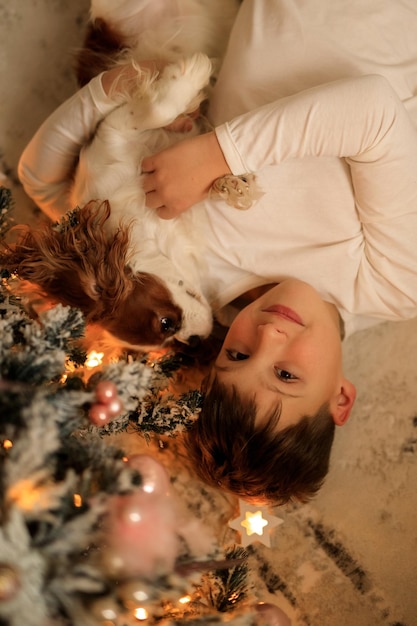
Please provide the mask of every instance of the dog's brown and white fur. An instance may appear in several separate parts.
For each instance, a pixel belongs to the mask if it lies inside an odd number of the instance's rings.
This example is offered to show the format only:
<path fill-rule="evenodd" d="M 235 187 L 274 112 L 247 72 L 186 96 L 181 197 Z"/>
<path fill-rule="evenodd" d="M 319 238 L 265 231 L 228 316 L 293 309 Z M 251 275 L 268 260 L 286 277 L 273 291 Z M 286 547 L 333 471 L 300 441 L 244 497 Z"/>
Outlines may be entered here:
<path fill-rule="evenodd" d="M 145 196 L 140 183 L 141 162 L 145 155 L 154 153 L 183 138 L 181 134 L 163 129 L 181 114 L 196 108 L 212 74 L 212 59 L 217 63 L 225 50 L 230 29 L 239 5 L 237 0 L 92 0 L 90 30 L 86 39 L 86 46 L 78 57 L 77 75 L 81 84 L 116 61 L 162 59 L 168 63 L 159 76 L 138 76 L 137 92 L 103 120 L 90 144 L 83 148 L 75 175 L 71 199 L 71 206 L 83 207 L 57 226 L 50 226 L 41 231 L 29 231 L 20 245 L 15 246 L 6 263 L 23 278 L 37 285 L 54 300 L 80 308 L 86 316 L 86 321 L 97 323 L 122 343 L 138 348 L 146 348 L 163 345 L 174 337 L 185 342 L 209 335 L 212 325 L 212 315 L 201 279 L 204 272 L 199 233 L 204 232 L 200 216 L 193 209 L 173 220 L 161 220 L 145 206 Z M 194 121 L 193 135 L 202 132 L 199 123 Z"/>

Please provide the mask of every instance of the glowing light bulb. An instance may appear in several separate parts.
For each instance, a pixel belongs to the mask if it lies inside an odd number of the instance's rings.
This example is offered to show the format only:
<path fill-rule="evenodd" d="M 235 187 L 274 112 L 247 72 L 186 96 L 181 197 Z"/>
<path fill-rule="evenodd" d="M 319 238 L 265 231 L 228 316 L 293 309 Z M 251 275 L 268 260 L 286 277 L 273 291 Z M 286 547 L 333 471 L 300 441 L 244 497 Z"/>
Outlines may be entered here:
<path fill-rule="evenodd" d="M 79 494 L 74 494 L 73 497 L 74 506 L 78 508 L 80 508 L 82 505 L 83 504 L 81 495 Z"/>
<path fill-rule="evenodd" d="M 259 506 L 255 506 L 240 500 L 239 502 L 240 516 L 232 520 L 228 523 L 229 527 L 240 532 L 241 536 L 241 544 L 245 547 L 255 541 L 259 541 L 270 548 L 270 531 L 284 522 L 282 519 L 268 513 L 264 507 Z"/>
<path fill-rule="evenodd" d="M 241 525 L 245 528 L 248 535 L 256 534 L 262 537 L 264 527 L 268 525 L 268 521 L 262 517 L 262 511 L 259 510 L 254 513 L 247 511 L 245 515 L 245 520 L 241 521 Z"/>
<path fill-rule="evenodd" d="M 143 607 L 139 607 L 135 609 L 134 614 L 136 619 L 140 621 L 146 620 L 148 616 L 148 612 Z"/>
<path fill-rule="evenodd" d="M 102 362 L 104 355 L 105 354 L 101 352 L 97 352 L 93 350 L 88 355 L 85 364 L 86 367 L 91 369 L 99 366 Z"/>
<path fill-rule="evenodd" d="M 13 447 L 13 442 L 11 440 L 7 439 L 6 438 L 3 442 L 3 448 L 7 450 Z"/>
<path fill-rule="evenodd" d="M 191 597 L 189 596 L 185 596 L 179 599 L 179 601 L 180 604 L 186 604 L 190 602 L 191 601 Z"/>

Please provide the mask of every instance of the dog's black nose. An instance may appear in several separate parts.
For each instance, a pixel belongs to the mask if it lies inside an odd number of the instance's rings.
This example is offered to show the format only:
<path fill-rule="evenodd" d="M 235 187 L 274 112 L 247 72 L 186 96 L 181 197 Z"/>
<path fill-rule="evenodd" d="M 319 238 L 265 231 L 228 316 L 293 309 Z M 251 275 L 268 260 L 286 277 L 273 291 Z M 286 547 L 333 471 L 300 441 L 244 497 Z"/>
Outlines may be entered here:
<path fill-rule="evenodd" d="M 187 342 L 190 347 L 194 348 L 198 347 L 201 343 L 201 339 L 199 335 L 193 335 L 189 337 L 188 338 Z"/>

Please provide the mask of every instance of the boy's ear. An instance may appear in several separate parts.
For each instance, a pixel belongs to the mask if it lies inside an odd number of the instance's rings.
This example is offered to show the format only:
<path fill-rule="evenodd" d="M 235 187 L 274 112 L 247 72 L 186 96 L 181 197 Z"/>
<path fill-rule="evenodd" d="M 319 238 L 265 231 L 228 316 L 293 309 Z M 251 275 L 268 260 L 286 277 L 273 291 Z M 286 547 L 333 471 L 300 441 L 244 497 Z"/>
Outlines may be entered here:
<path fill-rule="evenodd" d="M 356 398 L 356 390 L 354 385 L 346 379 L 344 379 L 339 390 L 331 404 L 331 411 L 334 422 L 337 426 L 341 426 L 345 424 L 349 417 Z"/>

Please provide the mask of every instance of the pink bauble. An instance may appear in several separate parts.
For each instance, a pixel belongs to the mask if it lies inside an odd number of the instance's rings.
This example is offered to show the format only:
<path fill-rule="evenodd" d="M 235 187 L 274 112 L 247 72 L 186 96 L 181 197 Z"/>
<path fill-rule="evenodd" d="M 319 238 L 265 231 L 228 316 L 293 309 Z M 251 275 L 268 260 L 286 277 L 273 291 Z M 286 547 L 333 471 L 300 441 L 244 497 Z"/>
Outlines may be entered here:
<path fill-rule="evenodd" d="M 109 410 L 108 405 L 102 404 L 97 404 L 92 405 L 89 409 L 89 418 L 92 423 L 97 426 L 102 426 L 108 423 L 112 420 L 113 416 L 110 414 Z"/>
<path fill-rule="evenodd" d="M 140 487 L 143 491 L 149 494 L 161 495 L 162 494 L 169 495 L 170 491 L 170 481 L 169 476 L 164 466 L 149 455 L 134 455 L 128 458 L 128 465 L 136 470 L 141 474 L 142 480 Z"/>
<path fill-rule="evenodd" d="M 110 504 L 111 509 L 107 521 L 107 536 L 105 556 L 105 564 L 112 575 L 120 579 L 136 576 L 152 576 L 161 575 L 172 571 L 174 566 L 179 547 L 179 540 L 176 532 L 174 508 L 169 497 L 139 491 L 125 496 L 114 496 Z"/>
<path fill-rule="evenodd" d="M 255 605 L 255 608 L 258 614 L 257 626 L 291 626 L 291 621 L 284 611 L 277 606 L 273 604 L 269 603 L 260 602 Z"/>
<path fill-rule="evenodd" d="M 104 380 L 98 383 L 95 390 L 96 396 L 99 403 L 105 404 L 109 404 L 113 399 L 117 398 L 117 387 L 113 382 Z"/>
<path fill-rule="evenodd" d="M 120 398 L 114 398 L 114 399 L 110 401 L 107 405 L 108 411 L 111 417 L 115 417 L 119 415 L 122 412 L 123 406 L 122 402 Z"/>

